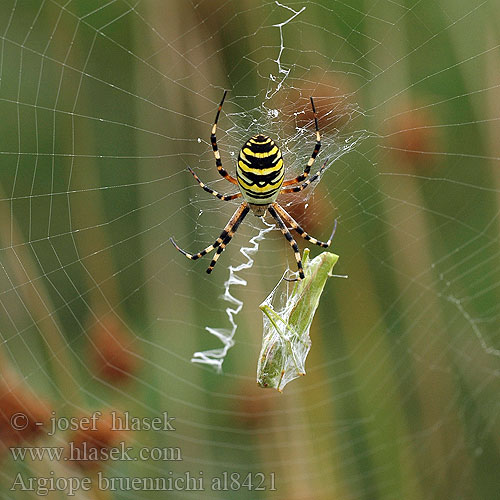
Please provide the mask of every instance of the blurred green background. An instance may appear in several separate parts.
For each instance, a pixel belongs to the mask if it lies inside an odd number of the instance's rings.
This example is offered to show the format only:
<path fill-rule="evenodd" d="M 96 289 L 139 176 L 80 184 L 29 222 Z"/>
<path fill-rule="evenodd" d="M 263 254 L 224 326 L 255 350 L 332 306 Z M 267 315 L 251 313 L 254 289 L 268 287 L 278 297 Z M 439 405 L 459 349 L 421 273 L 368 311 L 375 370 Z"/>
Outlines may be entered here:
<path fill-rule="evenodd" d="M 359 499 L 491 499 L 499 497 L 500 281 L 499 217 L 500 7 L 496 1 L 347 2 L 188 1 L 5 0 L 0 4 L 0 225 L 0 449 L 2 498 L 36 498 L 35 492 L 10 489 L 18 471 L 25 476 L 96 477 L 99 469 L 108 477 L 162 477 L 204 476 L 205 491 L 98 491 L 78 491 L 76 498 Z M 303 168 L 315 145 L 308 96 L 316 97 L 324 144 L 317 163 L 336 158 L 311 193 L 284 199 L 283 204 L 312 235 L 325 240 L 336 216 L 340 222 L 332 250 L 341 257 L 334 271 L 349 278 L 329 280 L 311 330 L 313 345 L 306 365 L 307 376 L 289 384 L 283 393 L 256 388 L 255 373 L 262 332 L 261 304 L 288 266 L 294 270 L 293 254 L 278 230 L 265 236 L 251 270 L 238 273 L 248 285 L 231 287 L 231 293 L 245 304 L 236 319 L 235 345 L 227 354 L 222 375 L 190 361 L 192 353 L 221 346 L 204 328 L 230 328 L 223 295 L 229 267 L 246 261 L 239 251 L 265 225 L 250 215 L 210 276 L 204 273 L 209 258 L 193 263 L 182 257 L 167 241 L 173 235 L 182 247 L 194 253 L 214 241 L 235 209 L 200 190 L 185 169 L 190 164 L 207 184 L 226 194 L 233 187 L 217 175 L 209 141 L 210 129 L 224 88 L 230 90 L 219 122 L 218 139 L 224 166 L 234 174 L 234 158 L 246 138 L 260 131 L 273 135 L 282 146 L 291 177 Z M 75 465 L 64 460 L 13 460 L 8 446 L 66 446 L 76 435 L 62 431 L 51 437 L 30 425 L 23 436 L 11 432 L 10 416 L 22 411 L 34 420 L 85 415 L 95 411 L 125 410 L 136 416 L 175 415 L 175 432 L 129 432 L 124 439 L 133 448 L 169 447 L 182 449 L 182 461 L 157 460 L 117 461 Z M 255 491 L 233 482 L 233 491 L 211 491 L 211 480 L 237 472 L 242 483 L 248 473 L 264 473 L 267 489 Z M 105 449 L 117 440 L 104 429 L 95 440 Z M 49 498 L 66 498 L 65 492 L 52 492 Z M 268 490 L 273 472 L 276 490 Z"/>

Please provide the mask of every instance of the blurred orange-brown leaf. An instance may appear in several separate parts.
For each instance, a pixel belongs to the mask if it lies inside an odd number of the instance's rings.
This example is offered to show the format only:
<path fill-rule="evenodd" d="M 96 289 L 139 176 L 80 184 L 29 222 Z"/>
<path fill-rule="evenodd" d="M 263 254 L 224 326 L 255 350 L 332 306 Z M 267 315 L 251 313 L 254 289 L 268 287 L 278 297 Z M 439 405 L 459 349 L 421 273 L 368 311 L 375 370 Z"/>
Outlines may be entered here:
<path fill-rule="evenodd" d="M 135 374 L 139 365 L 139 359 L 135 342 L 135 338 L 127 328 L 124 323 L 115 316 L 107 316 L 94 324 L 90 329 L 89 335 L 91 343 L 90 354 L 98 376 L 102 377 L 111 382 L 118 383 L 129 380 L 131 376 Z"/>
<path fill-rule="evenodd" d="M 92 415 L 79 418 L 81 424 L 79 429 L 75 431 L 70 436 L 68 453 L 71 463 L 75 463 L 85 469 L 97 469 L 102 467 L 109 460 L 111 449 L 115 448 L 116 450 L 121 441 L 122 443 L 125 436 L 125 431 L 119 428 L 114 428 L 113 412 L 111 410 L 101 412 L 95 420 L 92 420 Z M 119 411 L 114 414 L 119 415 Z"/>
<path fill-rule="evenodd" d="M 6 447 L 14 445 L 24 441 L 33 439 L 42 435 L 44 427 L 47 425 L 51 414 L 50 406 L 45 397 L 36 394 L 28 387 L 15 375 L 7 370 L 3 369 L 0 372 L 0 440 Z"/>
<path fill-rule="evenodd" d="M 436 152 L 439 139 L 434 117 L 428 109 L 421 107 L 398 113 L 388 120 L 388 132 L 386 136 L 386 143 L 401 167 L 420 168 L 428 166 L 432 164 L 433 156 L 431 153 Z"/>
<path fill-rule="evenodd" d="M 257 429 L 263 427 L 269 427 L 270 420 L 272 417 L 273 412 L 276 408 L 276 395 L 267 393 L 263 394 L 263 391 L 254 384 L 245 383 L 242 387 L 242 391 L 246 398 L 240 400 L 236 408 L 239 413 L 238 420 L 244 427 L 251 429 Z"/>

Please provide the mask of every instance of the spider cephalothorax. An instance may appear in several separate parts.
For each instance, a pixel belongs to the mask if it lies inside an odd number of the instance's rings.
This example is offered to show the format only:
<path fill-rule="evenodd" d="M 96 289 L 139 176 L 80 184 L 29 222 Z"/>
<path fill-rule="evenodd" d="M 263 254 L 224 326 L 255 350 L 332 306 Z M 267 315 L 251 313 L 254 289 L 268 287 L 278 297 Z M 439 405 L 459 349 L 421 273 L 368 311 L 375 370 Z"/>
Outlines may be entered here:
<path fill-rule="evenodd" d="M 316 144 L 312 154 L 302 174 L 291 180 L 284 181 L 284 164 L 280 149 L 270 137 L 261 134 L 253 136 L 244 144 L 239 153 L 235 180 L 223 167 L 217 145 L 216 132 L 219 117 L 227 92 L 225 91 L 217 112 L 211 134 L 211 142 L 218 171 L 225 179 L 239 187 L 240 192 L 230 195 L 221 195 L 204 184 L 189 166 L 188 169 L 203 189 L 223 201 L 228 201 L 241 197 L 245 200 L 241 204 L 215 242 L 196 254 L 189 254 L 183 250 L 170 238 L 175 248 L 191 260 L 195 260 L 216 249 L 216 253 L 206 272 L 211 273 L 220 255 L 232 238 L 241 223 L 251 209 L 256 216 L 264 216 L 267 210 L 276 221 L 281 231 L 292 247 L 295 255 L 300 279 L 304 279 L 304 274 L 299 250 L 297 245 L 285 223 L 289 224 L 300 236 L 314 244 L 326 248 L 330 245 L 335 229 L 327 242 L 322 242 L 308 235 L 300 226 L 276 201 L 279 193 L 300 192 L 320 176 L 326 165 L 326 161 L 316 174 L 308 178 L 310 170 L 321 147 L 321 140 L 313 97 L 310 98 L 315 121 L 316 135 Z M 282 189 L 284 187 L 298 184 L 298 186 Z"/>

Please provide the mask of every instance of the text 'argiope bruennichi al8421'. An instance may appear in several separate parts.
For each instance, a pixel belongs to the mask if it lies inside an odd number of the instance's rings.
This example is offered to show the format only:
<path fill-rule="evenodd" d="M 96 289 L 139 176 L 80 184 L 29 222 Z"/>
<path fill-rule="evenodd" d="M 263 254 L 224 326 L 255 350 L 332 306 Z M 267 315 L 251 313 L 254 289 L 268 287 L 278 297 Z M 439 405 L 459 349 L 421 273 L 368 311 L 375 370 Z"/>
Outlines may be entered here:
<path fill-rule="evenodd" d="M 309 236 L 294 219 L 275 201 L 280 193 L 300 192 L 319 177 L 325 168 L 326 161 L 314 176 L 307 178 L 321 146 L 321 139 L 315 106 L 312 96 L 310 99 L 314 117 L 316 133 L 316 143 L 312 154 L 302 174 L 291 180 L 284 180 L 285 167 L 280 149 L 270 137 L 260 134 L 252 137 L 245 143 L 239 153 L 235 180 L 223 167 L 217 145 L 216 132 L 219 117 L 227 92 L 225 91 L 217 112 L 211 133 L 211 142 L 215 158 L 216 166 L 220 175 L 233 184 L 238 186 L 240 191 L 230 195 L 223 195 L 206 186 L 189 166 L 188 169 L 202 188 L 222 201 L 229 201 L 243 196 L 244 200 L 229 221 L 220 235 L 214 243 L 196 254 L 190 254 L 180 248 L 171 237 L 170 240 L 177 250 L 191 260 L 199 259 L 213 250 L 218 249 L 206 272 L 211 273 L 219 257 L 232 238 L 245 217 L 251 209 L 256 216 L 263 217 L 267 210 L 276 221 L 281 231 L 292 247 L 297 262 L 299 279 L 305 278 L 299 249 L 286 224 L 290 225 L 300 236 L 314 244 L 324 248 L 329 248 L 336 228 L 336 221 L 331 235 L 326 243 Z M 282 188 L 286 186 L 298 185 L 299 186 Z"/>

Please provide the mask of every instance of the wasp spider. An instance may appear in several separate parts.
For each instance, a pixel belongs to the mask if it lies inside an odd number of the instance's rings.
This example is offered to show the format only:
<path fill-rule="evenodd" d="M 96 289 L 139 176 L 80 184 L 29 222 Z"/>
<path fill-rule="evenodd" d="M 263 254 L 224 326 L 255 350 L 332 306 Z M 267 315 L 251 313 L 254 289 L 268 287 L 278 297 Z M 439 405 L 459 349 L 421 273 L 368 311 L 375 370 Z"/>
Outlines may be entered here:
<path fill-rule="evenodd" d="M 251 209 L 256 216 L 264 216 L 267 210 L 276 221 L 281 231 L 292 247 L 297 263 L 299 279 L 304 279 L 304 274 L 300 253 L 296 242 L 287 228 L 287 224 L 307 241 L 324 248 L 330 246 L 335 231 L 336 223 L 328 242 L 320 241 L 310 236 L 276 201 L 279 194 L 302 191 L 320 176 L 326 165 L 326 161 L 315 175 L 308 177 L 309 173 L 321 146 L 321 140 L 313 98 L 310 99 L 314 117 L 316 133 L 316 143 L 312 154 L 302 174 L 291 180 L 284 180 L 285 169 L 280 149 L 270 137 L 260 134 L 252 137 L 244 145 L 239 153 L 235 180 L 223 167 L 216 139 L 216 130 L 219 117 L 227 92 L 226 90 L 217 111 L 211 134 L 211 141 L 217 169 L 221 176 L 239 188 L 239 192 L 231 195 L 223 195 L 213 190 L 204 184 L 189 166 L 188 169 L 200 186 L 206 191 L 224 202 L 242 197 L 244 200 L 229 221 L 220 235 L 214 243 L 196 254 L 190 254 L 180 248 L 171 237 L 170 240 L 177 250 L 191 260 L 199 259 L 213 250 L 217 250 L 206 272 L 211 273 L 219 257 L 232 238 L 245 217 Z"/>

